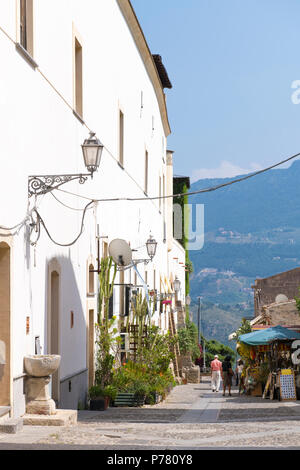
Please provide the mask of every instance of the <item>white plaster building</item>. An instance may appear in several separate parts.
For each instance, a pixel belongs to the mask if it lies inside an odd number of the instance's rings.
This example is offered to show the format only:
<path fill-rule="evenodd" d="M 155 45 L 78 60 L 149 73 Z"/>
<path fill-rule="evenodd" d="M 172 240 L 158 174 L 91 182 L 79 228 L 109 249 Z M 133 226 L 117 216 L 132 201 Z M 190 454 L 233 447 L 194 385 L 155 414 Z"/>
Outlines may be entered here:
<path fill-rule="evenodd" d="M 151 289 L 165 292 L 177 275 L 183 288 L 178 298 L 184 300 L 184 250 L 172 237 L 172 200 L 151 200 L 147 197 L 166 195 L 172 188 L 172 159 L 167 150 L 167 138 L 170 132 L 164 90 L 165 71 L 157 56 L 154 61 L 129 0 L 0 0 L 0 52 L 2 59 L 0 79 L 0 126 L 2 133 L 1 151 L 0 222 L 0 406 L 11 406 L 11 416 L 21 416 L 25 410 L 23 357 L 35 353 L 40 342 L 42 354 L 57 353 L 62 357 L 60 368 L 52 382 L 52 396 L 61 408 L 77 408 L 79 402 L 85 402 L 87 389 L 92 380 L 94 339 L 93 332 L 97 309 L 97 275 L 88 271 L 97 266 L 97 232 L 100 237 L 100 256 L 105 256 L 109 242 L 115 238 L 124 239 L 137 249 L 136 258 L 146 257 L 145 243 L 151 231 L 158 243 L 157 253 L 152 263 L 139 265 L 139 271 Z M 59 191 L 28 199 L 28 176 L 85 173 L 81 146 L 91 128 L 104 145 L 100 170 L 83 185 L 72 181 L 60 189 L 94 199 L 118 198 L 145 198 L 139 201 L 97 202 L 85 212 L 83 233 L 75 243 L 69 246 L 60 246 L 51 241 L 43 225 L 36 246 L 30 244 L 37 238 L 30 216 L 17 230 L 12 227 L 23 220 L 36 206 L 53 240 L 63 245 L 71 243 L 80 233 L 84 207 L 89 200 Z M 114 312 L 117 316 L 123 313 L 123 286 L 116 286 L 114 293 Z M 139 284 L 132 269 L 116 278 L 116 283 Z M 169 328 L 166 314 L 157 312 L 156 321 L 164 329 Z"/>

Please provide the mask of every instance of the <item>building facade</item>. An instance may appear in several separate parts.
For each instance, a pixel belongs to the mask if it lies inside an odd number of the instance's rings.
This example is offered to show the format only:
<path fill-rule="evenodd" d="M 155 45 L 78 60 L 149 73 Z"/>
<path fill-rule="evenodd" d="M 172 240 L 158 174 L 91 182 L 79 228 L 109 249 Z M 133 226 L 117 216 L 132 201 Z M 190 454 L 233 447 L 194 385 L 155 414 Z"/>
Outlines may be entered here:
<path fill-rule="evenodd" d="M 295 297 L 299 295 L 300 279 L 300 268 L 297 268 L 284 272 L 262 279 L 256 279 L 255 283 L 252 287 L 254 291 L 254 313 L 255 317 L 261 314 L 265 305 L 268 305 L 278 301 L 282 302 L 290 300 L 294 300 Z M 285 296 L 282 298 L 277 296 Z"/>
<path fill-rule="evenodd" d="M 177 276 L 182 287 L 176 294 L 176 302 L 185 302 L 185 250 L 172 236 L 172 206 L 167 199 L 150 199 L 159 196 L 165 196 L 172 186 L 173 177 L 172 160 L 167 149 L 167 138 L 170 133 L 164 88 L 171 86 L 160 56 L 152 56 L 129 0 L 50 0 L 2 0 L 0 4 L 0 52 L 5 60 L 0 79 L 1 126 L 3 134 L 1 154 L 0 259 L 0 407 L 10 407 L 10 416 L 22 416 L 25 411 L 24 380 L 24 356 L 35 354 L 61 354 L 61 366 L 52 379 L 51 393 L 60 408 L 76 408 L 86 400 L 87 391 L 93 380 L 95 336 L 94 327 L 97 314 L 98 277 L 96 272 L 98 259 L 108 255 L 109 242 L 118 237 L 129 243 L 137 260 L 147 258 L 145 243 L 151 233 L 158 243 L 156 255 L 152 263 L 138 265 L 139 273 L 149 288 L 161 293 L 174 293 L 173 282 Z M 28 196 L 28 177 L 34 175 L 57 175 L 86 173 L 83 162 L 81 146 L 92 129 L 104 145 L 99 171 L 82 185 L 76 180 L 46 194 Z M 118 320 L 124 314 L 124 287 L 140 285 L 141 281 L 133 268 L 117 274 L 113 298 L 113 311 Z M 164 330 L 168 329 L 170 306 L 155 311 L 154 321 Z"/>

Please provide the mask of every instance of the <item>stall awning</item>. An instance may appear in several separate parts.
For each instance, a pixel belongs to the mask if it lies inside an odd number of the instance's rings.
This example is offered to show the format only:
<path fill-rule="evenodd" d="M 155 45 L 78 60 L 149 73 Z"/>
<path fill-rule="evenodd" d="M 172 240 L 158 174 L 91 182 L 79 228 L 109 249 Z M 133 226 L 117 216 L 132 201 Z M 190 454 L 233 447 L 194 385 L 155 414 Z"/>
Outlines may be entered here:
<path fill-rule="evenodd" d="M 283 327 L 279 325 L 274 327 L 268 328 L 263 330 L 245 334 L 239 337 L 239 341 L 252 346 L 269 344 L 270 343 L 277 340 L 291 340 L 300 339 L 300 334 L 296 332 Z"/>

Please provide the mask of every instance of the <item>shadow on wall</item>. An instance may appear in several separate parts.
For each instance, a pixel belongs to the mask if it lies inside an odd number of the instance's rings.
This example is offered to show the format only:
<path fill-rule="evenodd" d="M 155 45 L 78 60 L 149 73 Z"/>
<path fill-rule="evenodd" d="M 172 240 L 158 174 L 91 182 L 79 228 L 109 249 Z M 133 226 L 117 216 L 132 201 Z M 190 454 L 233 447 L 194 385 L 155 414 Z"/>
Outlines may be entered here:
<path fill-rule="evenodd" d="M 87 328 L 85 307 L 81 302 L 86 299 L 86 280 L 81 271 L 86 269 L 85 264 L 78 268 L 77 280 L 72 262 L 68 257 L 60 256 L 47 261 L 45 269 L 45 293 L 44 354 L 61 354 L 61 365 L 57 372 L 52 376 L 51 391 L 51 396 L 55 401 L 58 408 L 71 409 L 77 409 L 79 403 L 85 404 L 87 399 L 88 373 L 86 355 Z M 78 283 L 82 280 L 83 285 L 79 288 Z"/>

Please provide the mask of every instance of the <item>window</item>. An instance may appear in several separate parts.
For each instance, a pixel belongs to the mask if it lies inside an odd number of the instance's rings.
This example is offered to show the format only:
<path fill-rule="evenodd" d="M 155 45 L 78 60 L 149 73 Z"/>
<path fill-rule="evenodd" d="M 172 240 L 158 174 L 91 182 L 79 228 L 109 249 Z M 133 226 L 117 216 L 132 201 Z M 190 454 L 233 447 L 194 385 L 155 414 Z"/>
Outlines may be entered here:
<path fill-rule="evenodd" d="M 112 294 L 110 298 L 109 299 L 108 317 L 109 319 L 113 319 L 112 318 L 114 314 L 114 287 L 112 293 Z"/>
<path fill-rule="evenodd" d="M 74 75 L 75 73 L 74 80 L 75 107 L 75 111 L 81 118 L 83 115 L 83 90 L 82 92 L 83 85 L 82 62 L 82 47 L 77 37 L 75 37 L 74 46 Z"/>
<path fill-rule="evenodd" d="M 95 291 L 94 280 L 94 268 L 93 264 L 91 264 L 89 265 L 88 280 L 88 294 L 93 295 Z"/>
<path fill-rule="evenodd" d="M 33 57 L 33 0 L 20 0 L 19 7 L 19 42 L 22 47 Z"/>
<path fill-rule="evenodd" d="M 126 286 L 125 289 L 125 310 L 124 314 L 125 316 L 129 316 L 130 310 L 130 298 L 131 290 L 130 286 Z"/>
<path fill-rule="evenodd" d="M 145 167 L 144 184 L 144 191 L 147 195 L 148 193 L 148 153 L 146 150 L 145 155 Z"/>
<path fill-rule="evenodd" d="M 124 166 L 124 115 L 122 111 L 120 109 L 119 114 L 119 162 L 122 167 Z"/>
<path fill-rule="evenodd" d="M 162 195 L 164 198 L 166 194 L 165 191 L 166 187 L 165 182 L 165 175 L 163 175 L 163 188 Z M 163 200 L 163 207 L 164 217 L 165 215 L 165 197 Z"/>
<path fill-rule="evenodd" d="M 102 249 L 102 258 L 107 258 L 108 254 L 108 244 L 107 242 L 103 242 Z"/>
<path fill-rule="evenodd" d="M 119 292 L 120 298 L 120 315 L 124 315 L 124 279 L 124 271 L 120 271 L 119 275 L 120 289 L 120 294 Z"/>
<path fill-rule="evenodd" d="M 159 199 L 160 197 L 159 202 L 159 210 L 161 213 L 161 201 L 162 203 L 161 194 L 161 183 L 162 185 L 161 181 L 162 179 L 160 175 L 159 177 Z"/>

